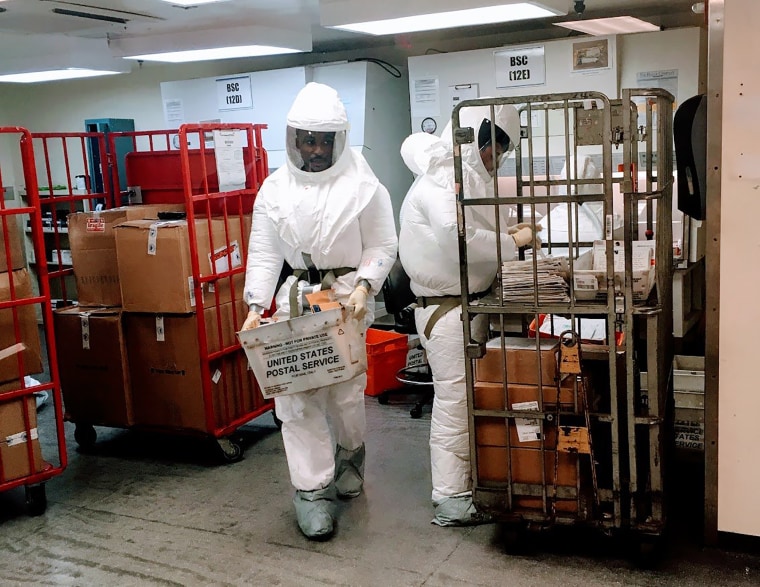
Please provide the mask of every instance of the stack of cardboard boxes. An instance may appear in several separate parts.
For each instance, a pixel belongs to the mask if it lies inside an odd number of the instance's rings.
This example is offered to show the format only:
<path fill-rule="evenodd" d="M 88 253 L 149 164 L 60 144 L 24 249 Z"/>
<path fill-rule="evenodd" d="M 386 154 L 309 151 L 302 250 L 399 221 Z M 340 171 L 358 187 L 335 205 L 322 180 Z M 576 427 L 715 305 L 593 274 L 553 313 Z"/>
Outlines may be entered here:
<path fill-rule="evenodd" d="M 193 263 L 196 258 L 201 276 L 209 276 L 241 267 L 250 227 L 248 218 L 196 219 L 197 250 L 192 253 L 187 220 L 158 220 L 158 212 L 181 212 L 181 205 L 135 206 L 99 212 L 78 213 L 69 216 L 69 234 L 80 305 L 56 312 L 56 331 L 63 397 L 68 417 L 74 422 L 117 427 L 139 426 L 209 432 L 242 416 L 257 406 L 257 392 L 242 350 L 230 351 L 235 342 L 235 333 L 248 312 L 242 300 L 244 273 L 237 273 L 202 285 L 201 299 L 197 301 L 193 277 Z M 211 397 L 204 398 L 202 358 L 227 349 L 210 363 Z M 198 336 L 198 315 L 202 310 L 205 322 L 205 337 Z M 211 418 L 207 419 L 207 406 L 213 406 Z"/>
<path fill-rule="evenodd" d="M 40 341 L 36 319 L 35 304 L 24 303 L 23 299 L 35 297 L 30 276 L 27 270 L 20 231 L 14 214 L 0 220 L 0 303 L 11 301 L 15 302 L 0 311 L 0 383 L 0 484 L 40 472 L 46 465 L 42 458 L 38 436 L 35 398 L 29 395 L 7 399 L 8 393 L 24 388 L 23 379 L 25 375 L 43 372 Z M 7 228 L 9 246 L 6 251 L 4 223 Z M 29 441 L 31 441 L 32 459 L 29 458 Z"/>
<path fill-rule="evenodd" d="M 476 380 L 474 388 L 474 406 L 475 410 L 514 411 L 526 411 L 526 419 L 491 416 L 475 416 L 475 437 L 478 471 L 478 486 L 503 487 L 510 479 L 514 486 L 534 486 L 531 491 L 514 490 L 514 507 L 535 510 L 542 509 L 541 485 L 546 485 L 550 494 L 555 482 L 555 464 L 556 458 L 556 483 L 558 490 L 557 511 L 577 512 L 577 501 L 561 488 L 577 488 L 579 471 L 577 454 L 557 451 L 557 425 L 538 418 L 530 419 L 530 411 L 538 411 L 541 397 L 544 412 L 556 411 L 558 398 L 561 412 L 577 411 L 578 404 L 572 382 L 563 382 L 558 393 L 556 359 L 557 340 L 540 339 L 538 350 L 535 339 L 506 337 L 503 351 L 500 337 L 489 341 L 486 346 L 486 355 L 476 362 Z M 545 445 L 542 456 L 541 436 Z"/>

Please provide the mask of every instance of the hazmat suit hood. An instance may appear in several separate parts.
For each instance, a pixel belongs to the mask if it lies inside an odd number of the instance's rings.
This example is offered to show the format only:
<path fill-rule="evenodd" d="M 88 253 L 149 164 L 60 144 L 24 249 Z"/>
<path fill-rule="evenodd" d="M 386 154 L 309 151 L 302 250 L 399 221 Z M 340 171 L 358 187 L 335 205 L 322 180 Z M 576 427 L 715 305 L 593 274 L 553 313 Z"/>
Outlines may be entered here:
<path fill-rule="evenodd" d="M 451 120 L 445 127 L 439 139 L 425 133 L 416 133 L 408 137 L 401 146 L 402 157 L 407 166 L 415 175 L 430 174 L 435 183 L 455 192 L 452 124 Z M 486 169 L 481 159 L 477 141 L 462 145 L 461 150 L 465 197 L 484 197 L 492 193 L 492 177 Z M 509 136 L 509 143 L 505 151 L 505 156 L 513 151 L 520 136 L 520 127 L 519 114 L 513 105 L 495 105 L 494 110 L 493 123 L 504 131 Z M 479 106 L 460 109 L 460 127 L 472 127 L 476 133 L 484 120 L 491 120 L 491 106 Z"/>
<path fill-rule="evenodd" d="M 285 248 L 298 252 L 285 260 L 294 269 L 308 268 L 300 254 L 310 255 L 312 265 L 319 269 L 356 266 L 358 259 L 348 262 L 352 256 L 345 249 L 361 252 L 360 243 L 351 245 L 345 234 L 382 186 L 363 156 L 350 148 L 347 137 L 349 125 L 346 110 L 335 90 L 323 84 L 309 83 L 297 95 L 287 116 L 287 162 L 266 178 L 257 200 L 268 218 L 274 225 Z M 304 171 L 300 152 L 296 146 L 296 129 L 318 132 L 336 132 L 332 166 L 321 171 Z M 339 279 L 348 282 L 354 275 L 350 273 Z"/>
<path fill-rule="evenodd" d="M 298 177 L 307 176 L 311 182 L 331 178 L 341 173 L 346 165 L 347 155 L 347 136 L 349 125 L 346 110 L 335 89 L 323 84 L 309 82 L 297 95 L 286 118 L 287 125 L 286 134 L 287 164 L 291 172 Z M 332 166 L 323 171 L 309 172 L 303 170 L 304 162 L 296 145 L 296 129 L 314 132 L 335 132 Z"/>

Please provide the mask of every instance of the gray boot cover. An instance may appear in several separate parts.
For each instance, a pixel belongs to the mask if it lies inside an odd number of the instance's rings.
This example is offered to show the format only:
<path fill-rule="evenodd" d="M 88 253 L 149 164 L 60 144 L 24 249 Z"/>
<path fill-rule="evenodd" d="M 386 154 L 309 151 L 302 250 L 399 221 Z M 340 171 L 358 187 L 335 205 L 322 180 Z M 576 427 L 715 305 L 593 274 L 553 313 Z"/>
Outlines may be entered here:
<path fill-rule="evenodd" d="M 351 498 L 356 497 L 361 494 L 363 486 L 365 458 L 365 446 L 363 443 L 360 447 L 354 450 L 348 450 L 338 445 L 336 452 L 336 458 L 335 483 L 338 495 L 345 498 Z"/>
<path fill-rule="evenodd" d="M 324 488 L 312 491 L 297 491 L 293 500 L 299 527 L 303 534 L 310 539 L 323 540 L 329 538 L 334 530 L 334 512 L 335 486 L 331 484 Z"/>
<path fill-rule="evenodd" d="M 463 526 L 489 523 L 494 521 L 492 516 L 488 514 L 478 512 L 472 501 L 472 495 L 445 498 L 435 505 L 435 517 L 431 522 L 440 526 Z"/>

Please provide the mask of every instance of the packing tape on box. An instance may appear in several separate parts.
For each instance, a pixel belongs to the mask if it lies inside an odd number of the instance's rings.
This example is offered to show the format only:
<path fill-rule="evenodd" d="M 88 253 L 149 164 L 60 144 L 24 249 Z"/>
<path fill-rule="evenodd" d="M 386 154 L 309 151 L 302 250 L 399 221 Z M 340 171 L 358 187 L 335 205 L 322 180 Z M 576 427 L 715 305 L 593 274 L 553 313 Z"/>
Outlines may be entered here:
<path fill-rule="evenodd" d="M 157 315 L 155 319 L 156 341 L 161 342 L 165 342 L 165 332 L 164 319 L 163 315 Z"/>
<path fill-rule="evenodd" d="M 85 312 L 80 315 L 81 330 L 82 348 L 85 350 L 90 350 L 90 339 L 89 316 L 89 312 Z"/>
<path fill-rule="evenodd" d="M 158 227 L 159 223 L 153 223 L 149 228 L 148 237 L 147 254 L 152 256 L 156 255 L 157 243 L 157 239 Z"/>
<path fill-rule="evenodd" d="M 23 352 L 27 347 L 23 342 L 19 342 L 4 349 L 0 350 L 0 360 L 2 360 L 19 353 Z"/>
<path fill-rule="evenodd" d="M 27 435 L 26 431 L 24 431 L 8 436 L 7 436 L 5 440 L 8 447 L 10 447 L 26 443 L 27 441 Z M 38 431 L 36 427 L 30 430 L 30 435 L 32 440 L 38 440 Z"/>

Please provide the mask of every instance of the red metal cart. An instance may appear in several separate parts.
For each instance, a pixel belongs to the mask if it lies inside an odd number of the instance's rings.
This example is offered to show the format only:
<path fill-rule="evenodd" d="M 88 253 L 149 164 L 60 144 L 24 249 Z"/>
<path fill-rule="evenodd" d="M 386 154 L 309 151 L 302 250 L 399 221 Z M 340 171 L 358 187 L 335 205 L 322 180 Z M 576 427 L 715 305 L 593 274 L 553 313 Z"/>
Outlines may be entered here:
<path fill-rule="evenodd" d="M 261 140 L 262 125 L 242 124 L 185 126 L 178 130 L 116 132 L 108 133 L 109 153 L 126 152 L 125 161 L 116 161 L 112 155 L 100 157 L 109 167 L 101 171 L 112 181 L 87 183 L 88 188 L 96 183 L 114 187 L 114 194 L 84 194 L 86 200 L 107 206 L 126 204 L 172 205 L 174 213 L 155 224 L 163 228 L 185 230 L 192 273 L 192 299 L 199 302 L 191 308 L 154 310 L 125 303 L 120 318 L 124 321 L 133 413 L 131 423 L 116 427 L 132 427 L 163 432 L 209 436 L 219 444 L 223 458 L 231 462 L 241 457 L 242 447 L 235 432 L 239 427 L 273 408 L 273 402 L 262 397 L 235 336 L 248 312 L 241 296 L 253 202 L 268 169 L 267 158 Z M 222 151 L 213 147 L 214 133 L 239 134 L 241 148 L 236 151 L 242 170 L 242 181 L 232 189 L 220 182 L 216 156 Z M 95 425 L 114 425 L 67 410 L 67 418 L 76 424 L 75 439 L 85 449 L 96 442 Z M 202 242 L 210 254 L 198 254 Z M 126 183 L 119 176 L 119 169 L 126 170 Z M 66 159 L 67 176 L 74 175 Z"/>
<path fill-rule="evenodd" d="M 63 426 L 63 414 L 56 351 L 52 325 L 52 308 L 49 276 L 45 253 L 45 234 L 50 228 L 43 225 L 32 136 L 27 129 L 15 127 L 0 128 L 0 135 L 19 136 L 20 161 L 25 189 L 24 206 L 9 208 L 4 198 L 0 198 L 0 491 L 25 486 L 28 513 L 35 516 L 44 513 L 47 504 L 44 482 L 63 471 L 67 463 Z M 42 453 L 40 435 L 45 436 L 49 431 L 38 431 L 35 396 L 36 392 L 49 392 L 54 408 L 56 455 Z M 22 224 L 28 241 L 27 247 L 33 252 L 36 263 L 37 285 L 30 276 L 21 233 Z M 43 372 L 45 357 L 42 348 L 46 348 L 49 382 L 39 383 L 24 376 Z M 42 320 L 45 344 L 39 340 L 38 317 Z M 0 168 L 0 185 L 4 185 L 3 174 Z"/>

